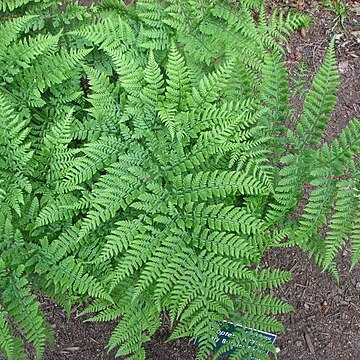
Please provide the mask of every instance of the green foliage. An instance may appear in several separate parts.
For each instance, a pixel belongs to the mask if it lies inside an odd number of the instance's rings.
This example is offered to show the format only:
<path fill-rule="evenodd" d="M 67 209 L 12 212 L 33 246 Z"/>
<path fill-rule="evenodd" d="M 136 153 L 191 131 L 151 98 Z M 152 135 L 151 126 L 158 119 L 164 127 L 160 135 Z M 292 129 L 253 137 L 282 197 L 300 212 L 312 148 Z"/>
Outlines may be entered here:
<path fill-rule="evenodd" d="M 322 4 L 325 8 L 326 9 L 334 12 L 335 16 L 334 23 L 334 27 L 337 25 L 341 25 L 342 28 L 344 28 L 344 24 L 349 14 L 350 10 L 349 6 L 348 5 L 345 1 L 341 0 L 322 0 Z"/>
<path fill-rule="evenodd" d="M 63 259 L 55 249 L 55 242 L 47 240 L 47 234 L 52 241 L 62 228 L 50 227 L 45 231 L 46 217 L 69 223 L 69 218 L 75 214 L 65 210 L 61 215 L 57 214 L 58 208 L 53 206 L 57 200 L 61 207 L 72 202 L 70 198 L 62 198 L 53 191 L 53 183 L 61 177 L 70 153 L 77 153 L 68 147 L 72 137 L 71 131 L 74 111 L 78 110 L 81 103 L 77 101 L 82 92 L 78 78 L 81 67 L 80 63 L 91 49 L 73 48 L 66 38 L 66 33 L 72 30 L 68 14 L 59 12 L 57 1 L 7 1 L 1 3 L 1 18 L 0 35 L 2 39 L 0 47 L 0 248 L 0 352 L 11 360 L 25 359 L 26 355 L 22 348 L 22 341 L 26 340 L 33 346 L 37 359 L 41 358 L 47 341 L 51 340 L 51 333 L 40 310 L 37 294 L 41 292 L 50 296 L 66 307 L 83 294 L 109 298 L 94 277 L 85 273 L 81 261 Z M 68 21 L 68 30 L 58 24 Z M 55 6 L 50 18 L 51 5 Z M 79 16 L 84 10 L 79 7 Z"/>
<path fill-rule="evenodd" d="M 196 339 L 199 347 L 198 359 L 207 359 L 211 355 L 217 330 L 224 319 L 240 323 L 245 327 L 277 332 L 285 329 L 273 316 L 291 311 L 293 307 L 265 292 L 290 280 L 291 274 L 280 269 L 264 268 L 261 262 L 264 252 L 275 246 L 298 245 L 314 257 L 318 264 L 337 276 L 334 259 L 338 251 L 350 242 L 352 246 L 352 267 L 358 262 L 360 255 L 358 186 L 359 170 L 355 159 L 360 149 L 360 124 L 354 119 L 330 145 L 321 141 L 336 99 L 336 90 L 339 83 L 333 42 L 306 95 L 301 120 L 293 115 L 286 69 L 281 60 L 282 48 L 279 44 L 291 32 L 308 23 L 308 18 L 294 13 L 266 15 L 263 1 L 169 1 L 141 0 L 133 10 L 114 0 L 105 0 L 88 12 L 78 5 L 68 4 L 63 13 L 53 1 L 14 1 L 2 6 L 0 61 L 0 292 L 0 351 L 9 359 L 25 359 L 20 335 L 34 346 L 38 359 L 50 337 L 36 295 L 45 294 L 69 311 L 74 303 L 93 300 L 82 313 L 93 314 L 89 321 L 119 320 L 107 347 L 133 359 L 145 359 L 143 346 L 161 325 L 162 313 L 168 313 L 172 330 L 171 339 L 186 337 Z M 275 349 L 252 333 L 240 330 L 231 341 L 246 343 L 259 342 L 259 347 L 241 347 L 231 356 L 235 359 L 267 358 L 266 352 Z M 296 220 L 293 214 L 306 186 L 312 190 L 303 212 Z M 327 224 L 326 236 L 318 235 Z M 230 348 L 230 342 L 215 357 Z"/>

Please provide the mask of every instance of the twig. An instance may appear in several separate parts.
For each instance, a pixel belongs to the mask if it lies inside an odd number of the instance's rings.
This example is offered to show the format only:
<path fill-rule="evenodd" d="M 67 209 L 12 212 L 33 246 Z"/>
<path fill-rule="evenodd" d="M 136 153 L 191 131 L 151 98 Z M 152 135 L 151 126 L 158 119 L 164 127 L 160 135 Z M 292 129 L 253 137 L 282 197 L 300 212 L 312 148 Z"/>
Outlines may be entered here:
<path fill-rule="evenodd" d="M 308 347 L 311 354 L 315 355 L 315 349 L 312 343 L 310 336 L 306 331 L 305 334 L 305 339 Z"/>

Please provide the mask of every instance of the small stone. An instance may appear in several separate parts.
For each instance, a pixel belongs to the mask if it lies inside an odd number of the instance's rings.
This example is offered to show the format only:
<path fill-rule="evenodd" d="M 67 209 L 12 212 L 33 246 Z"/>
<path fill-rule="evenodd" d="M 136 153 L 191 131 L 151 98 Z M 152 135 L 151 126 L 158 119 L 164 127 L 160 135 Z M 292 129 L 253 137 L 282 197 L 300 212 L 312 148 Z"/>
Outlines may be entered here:
<path fill-rule="evenodd" d="M 295 346 L 298 347 L 302 347 L 303 346 L 303 342 L 301 340 L 297 340 L 295 343 Z"/>
<path fill-rule="evenodd" d="M 349 61 L 347 60 L 343 60 L 345 61 L 341 61 L 338 66 L 339 70 L 339 72 L 343 74 L 347 72 L 349 69 Z"/>
<path fill-rule="evenodd" d="M 343 35 L 342 33 L 338 33 L 340 34 L 335 34 L 334 37 L 335 40 L 338 41 L 340 40 Z"/>
<path fill-rule="evenodd" d="M 360 282 L 357 282 L 355 287 L 356 289 L 356 290 L 360 291 Z"/>
<path fill-rule="evenodd" d="M 300 31 L 302 37 L 305 38 L 307 34 L 307 32 L 306 28 L 302 27 Z"/>

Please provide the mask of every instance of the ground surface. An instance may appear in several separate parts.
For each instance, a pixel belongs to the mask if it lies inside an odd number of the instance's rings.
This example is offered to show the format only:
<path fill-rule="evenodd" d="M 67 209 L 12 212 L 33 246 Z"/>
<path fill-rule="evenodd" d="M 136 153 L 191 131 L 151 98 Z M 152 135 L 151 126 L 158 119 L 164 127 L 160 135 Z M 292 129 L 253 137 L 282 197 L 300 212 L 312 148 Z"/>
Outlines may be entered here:
<path fill-rule="evenodd" d="M 277 338 L 276 344 L 280 349 L 279 360 L 302 360 L 356 360 L 360 359 L 360 266 L 349 275 L 349 255 L 347 250 L 338 256 L 338 261 L 342 276 L 339 287 L 328 274 L 321 272 L 306 256 L 296 249 L 284 249 L 267 254 L 266 261 L 269 265 L 292 271 L 294 279 L 274 293 L 295 307 L 296 312 L 281 317 L 287 332 Z M 324 140 L 331 142 L 334 137 L 339 134 L 351 118 L 360 116 L 360 16 L 350 10 L 343 28 L 336 25 L 336 14 L 321 7 L 318 1 L 299 0 L 289 1 L 268 1 L 269 6 L 288 7 L 296 7 L 310 14 L 313 18 L 313 23 L 309 30 L 295 34 L 287 47 L 286 61 L 291 75 L 298 78 L 300 64 L 304 71 L 304 82 L 308 81 L 314 73 L 324 55 L 331 36 L 335 34 L 337 39 L 336 45 L 342 84 L 339 93 L 339 101 Z M 84 323 L 79 319 L 66 320 L 64 312 L 54 304 L 45 301 L 43 307 L 55 334 L 55 347 L 46 351 L 45 360 L 93 360 L 114 359 L 114 353 L 108 354 L 104 349 L 115 323 Z M 165 342 L 170 331 L 165 324 L 157 333 L 147 347 L 147 359 L 152 360 L 193 360 L 196 354 L 196 347 L 184 340 L 169 343 Z M 359 6 L 355 1 L 348 1 L 349 8 Z"/>

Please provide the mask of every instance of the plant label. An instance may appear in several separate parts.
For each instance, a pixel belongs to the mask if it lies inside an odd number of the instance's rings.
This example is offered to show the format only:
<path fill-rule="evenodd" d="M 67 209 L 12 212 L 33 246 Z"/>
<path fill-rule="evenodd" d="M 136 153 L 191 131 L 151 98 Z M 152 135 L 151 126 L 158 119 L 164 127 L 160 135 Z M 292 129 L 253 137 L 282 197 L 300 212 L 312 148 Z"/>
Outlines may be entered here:
<path fill-rule="evenodd" d="M 240 324 L 235 324 L 230 322 L 224 321 L 221 327 L 217 333 L 217 337 L 213 338 L 216 344 L 213 350 L 215 351 L 228 342 L 230 338 L 235 334 L 236 328 L 243 328 L 244 332 L 246 333 L 250 332 L 260 339 L 263 340 L 267 340 L 270 344 L 274 344 L 276 339 L 277 335 L 269 333 L 255 329 L 245 328 Z M 236 347 L 245 346 L 244 344 L 235 344 L 233 349 L 229 350 L 225 355 L 230 355 L 234 351 Z M 253 346 L 259 346 L 255 339 L 249 341 L 246 345 L 250 347 Z M 257 360 L 255 357 L 250 360 Z"/>

